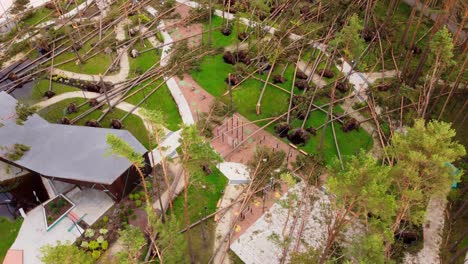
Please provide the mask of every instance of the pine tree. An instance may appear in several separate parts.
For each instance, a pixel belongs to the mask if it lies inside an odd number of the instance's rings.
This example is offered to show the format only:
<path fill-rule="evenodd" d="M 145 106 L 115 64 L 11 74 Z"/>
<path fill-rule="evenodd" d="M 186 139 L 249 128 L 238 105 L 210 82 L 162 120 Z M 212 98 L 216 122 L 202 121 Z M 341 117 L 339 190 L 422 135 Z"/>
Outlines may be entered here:
<path fill-rule="evenodd" d="M 454 176 L 451 172 L 450 167 L 447 165 L 456 161 L 466 154 L 465 148 L 454 140 L 455 130 L 451 128 L 449 123 L 435 121 L 431 121 L 426 124 L 424 120 L 418 119 L 412 127 L 407 129 L 407 133 L 395 133 L 392 139 L 391 145 L 387 150 L 390 156 L 396 161 L 396 165 L 392 169 L 391 173 L 394 187 L 397 196 L 397 212 L 396 217 L 392 225 L 392 231 L 395 232 L 400 228 L 400 224 L 404 221 L 420 226 L 423 222 L 426 208 L 430 198 L 434 196 L 440 196 L 444 197 L 452 184 L 460 179 L 461 174 Z M 390 254 L 390 245 L 387 243 L 387 254 Z"/>
<path fill-rule="evenodd" d="M 329 224 L 328 229 L 328 235 L 324 249 L 321 258 L 320 263 L 324 263 L 329 255 L 334 242 L 343 229 L 354 220 L 359 218 L 366 219 L 371 215 L 379 219 L 383 223 L 390 224 L 395 212 L 396 205 L 395 198 L 390 191 L 391 180 L 388 167 L 380 165 L 370 154 L 360 151 L 357 156 L 346 157 L 342 168 L 341 164 L 337 159 L 328 168 L 327 189 L 333 194 L 332 207 L 332 219 Z"/>

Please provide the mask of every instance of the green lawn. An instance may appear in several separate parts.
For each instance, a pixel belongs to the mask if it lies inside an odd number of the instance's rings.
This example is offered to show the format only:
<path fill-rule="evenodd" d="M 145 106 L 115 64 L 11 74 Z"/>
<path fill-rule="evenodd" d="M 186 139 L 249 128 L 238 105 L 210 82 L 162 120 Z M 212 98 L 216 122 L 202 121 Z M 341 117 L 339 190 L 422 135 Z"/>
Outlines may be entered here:
<path fill-rule="evenodd" d="M 266 89 L 261 104 L 261 114 L 257 116 L 256 111 L 256 105 L 260 94 L 263 87 L 263 83 L 257 80 L 249 79 L 233 91 L 233 102 L 238 112 L 247 118 L 252 121 L 277 116 L 287 111 L 289 100 L 289 94 L 279 89 L 269 85 Z M 197 83 L 214 96 L 219 97 L 225 102 L 229 103 L 229 96 L 221 96 L 227 91 L 228 87 L 224 80 L 229 72 L 233 72 L 233 66 L 223 62 L 222 55 L 206 56 L 201 62 L 200 71 L 192 71 L 192 76 Z M 373 146 L 372 137 L 362 129 L 347 133 L 342 132 L 340 123 L 335 122 L 335 130 L 342 155 L 352 155 L 361 148 L 369 149 Z M 328 126 L 326 130 L 322 149 L 324 157 L 327 161 L 332 160 L 337 154 L 333 137 L 331 126 Z M 317 110 L 312 112 L 305 127 L 316 127 L 320 126 L 325 120 L 326 114 Z M 306 145 L 299 148 L 309 153 L 318 153 L 317 147 L 320 141 L 322 132 L 320 129 L 316 136 L 312 137 Z M 278 85 L 289 91 L 291 88 L 294 71 L 293 66 L 288 66 L 284 74 L 286 82 Z M 294 120 L 292 123 L 293 127 L 300 127 L 302 120 Z M 274 71 L 274 73 L 280 73 L 284 67 L 280 65 Z M 336 112 L 344 112 L 338 105 L 334 110 Z M 262 75 L 255 75 L 260 78 L 266 79 L 266 74 Z M 267 129 L 274 134 L 273 125 Z M 302 92 L 295 88 L 294 91 L 296 95 Z M 268 122 L 258 122 L 259 126 L 266 124 Z M 325 99 L 321 99 L 323 104 Z"/>
<path fill-rule="evenodd" d="M 54 15 L 55 11 L 53 10 L 48 9 L 44 7 L 41 7 L 33 11 L 32 15 L 24 20 L 23 22 L 29 25 L 34 25 L 38 23 L 46 22 L 47 21 L 55 18 Z"/>
<path fill-rule="evenodd" d="M 188 205 L 189 215 L 191 223 L 196 221 L 205 216 L 205 206 L 207 207 L 206 214 L 210 214 L 216 211 L 216 206 L 219 200 L 222 196 L 221 192 L 225 187 L 228 181 L 227 179 L 218 169 L 214 168 L 213 173 L 207 176 L 202 176 L 195 182 L 191 184 L 188 190 Z M 213 248 L 215 225 L 212 218 L 190 230 L 191 232 L 193 250 L 197 263 L 207 263 L 212 254 L 210 253 Z M 183 194 L 181 194 L 173 202 L 174 215 L 181 225 L 181 229 L 185 227 L 184 212 L 184 201 Z M 202 239 L 204 234 L 206 239 Z"/>
<path fill-rule="evenodd" d="M 160 88 L 149 97 L 140 107 L 152 110 L 158 110 L 164 113 L 165 121 L 165 126 L 169 129 L 173 131 L 178 130 L 182 122 L 177 105 L 173 99 L 169 89 L 165 83 Z M 126 100 L 126 102 L 136 105 L 151 91 L 163 80 L 159 80 L 147 86 L 144 90 L 137 93 Z M 141 87 L 141 84 L 133 88 L 134 90 Z"/>
<path fill-rule="evenodd" d="M 5 258 L 6 253 L 15 240 L 20 228 L 22 223 L 22 219 L 20 218 L 13 222 L 3 217 L 0 217 L 0 232 L 1 236 L 0 243 L 0 262 L 3 262 L 4 256 Z"/>
<path fill-rule="evenodd" d="M 151 68 L 155 64 L 159 65 L 161 54 L 161 50 L 152 50 L 142 53 L 141 52 L 145 50 L 149 49 L 153 47 L 148 40 L 144 40 L 145 45 L 141 45 L 141 41 L 137 41 L 133 48 L 137 49 L 140 53 L 138 57 L 134 58 L 130 58 L 130 52 L 129 50 L 130 69 L 130 73 L 129 77 L 134 77 L 145 72 Z"/>
<path fill-rule="evenodd" d="M 112 61 L 116 58 L 117 54 L 114 52 L 112 52 L 112 60 L 110 55 L 105 53 L 101 51 L 95 56 L 86 60 L 83 64 L 75 64 L 78 59 L 75 53 L 70 51 L 67 51 L 58 56 L 54 60 L 54 65 L 64 62 L 70 59 L 74 59 L 69 62 L 59 66 L 57 68 L 68 71 L 86 74 L 103 74 L 110 66 Z M 98 42 L 98 36 L 85 43 L 79 51 L 82 59 L 85 59 L 85 53 L 91 49 L 91 43 L 95 43 Z M 96 47 L 87 55 L 92 55 L 97 52 L 101 48 Z M 109 73 L 110 76 L 115 73 Z"/>
<path fill-rule="evenodd" d="M 79 109 L 78 113 L 66 114 L 66 108 L 71 102 L 75 102 L 78 105 L 86 101 L 85 99 L 81 98 L 73 98 L 71 99 L 67 99 L 53 105 L 40 110 L 38 114 L 48 121 L 52 123 L 57 123 L 61 118 L 65 116 L 71 119 L 90 108 L 87 104 Z M 149 148 L 148 136 L 142 120 L 138 117 L 134 115 L 129 115 L 123 122 L 124 128 L 133 134 L 145 147 Z M 110 128 L 110 124 L 112 119 L 120 119 L 127 113 L 119 109 L 114 109 L 111 113 L 107 114 L 105 118 L 100 122 L 101 127 L 106 128 Z M 90 114 L 86 117 L 79 120 L 75 125 L 84 125 L 87 120 L 94 119 L 98 119 L 103 112 L 98 110 Z"/>
<path fill-rule="evenodd" d="M 47 79 L 41 79 L 35 83 L 33 88 L 32 93 L 30 100 L 32 100 L 28 103 L 35 103 L 43 99 L 44 99 L 44 94 L 49 88 L 49 80 Z M 56 95 L 63 94 L 61 93 L 80 91 L 80 89 L 66 85 L 54 82 L 52 82 L 52 91 L 56 93 Z"/>
<path fill-rule="evenodd" d="M 213 15 L 212 18 L 212 45 L 217 48 L 221 47 L 225 47 L 240 42 L 237 38 L 238 33 L 240 28 L 245 28 L 245 26 L 239 24 L 239 25 L 233 27 L 232 33 L 228 36 L 223 35 L 221 32 L 223 25 L 223 21 L 222 17 L 217 16 Z M 203 36 L 203 42 L 208 44 L 208 38 L 209 34 L 205 33 Z M 203 26 L 205 31 L 210 28 L 208 23 L 204 23 Z"/>

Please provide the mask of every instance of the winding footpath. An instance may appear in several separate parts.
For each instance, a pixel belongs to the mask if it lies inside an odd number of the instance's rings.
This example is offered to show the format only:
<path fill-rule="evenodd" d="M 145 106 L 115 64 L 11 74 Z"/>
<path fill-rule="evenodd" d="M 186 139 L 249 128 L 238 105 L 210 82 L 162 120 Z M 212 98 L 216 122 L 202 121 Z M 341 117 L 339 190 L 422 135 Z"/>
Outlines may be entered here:
<path fill-rule="evenodd" d="M 38 108 L 39 110 L 55 104 L 67 99 L 80 98 L 90 99 L 91 98 L 95 98 L 101 95 L 101 94 L 93 92 L 79 91 L 74 92 L 69 92 L 57 95 L 49 99 L 40 102 L 34 105 L 34 106 Z M 146 129 L 150 132 L 153 130 L 151 124 L 141 113 L 142 108 L 138 107 L 137 108 L 132 104 L 125 102 L 121 102 L 115 105 L 116 101 L 115 100 L 110 100 L 112 105 L 121 110 L 128 112 L 135 108 L 135 110 L 131 113 L 142 119 L 143 122 Z M 165 129 L 168 131 L 170 130 Z"/>
<path fill-rule="evenodd" d="M 64 76 L 68 78 L 78 79 L 80 80 L 96 82 L 100 81 L 101 76 L 103 81 L 113 83 L 113 84 L 125 81 L 128 77 L 130 72 L 130 65 L 128 53 L 128 47 L 123 47 L 125 48 L 121 48 L 117 51 L 119 58 L 119 72 L 114 75 L 108 75 L 104 76 L 100 75 L 93 75 L 77 73 L 63 70 L 56 68 L 55 67 L 51 73 Z M 117 41 L 122 41 L 126 39 L 124 26 L 130 21 L 125 20 L 117 24 L 115 31 Z"/>

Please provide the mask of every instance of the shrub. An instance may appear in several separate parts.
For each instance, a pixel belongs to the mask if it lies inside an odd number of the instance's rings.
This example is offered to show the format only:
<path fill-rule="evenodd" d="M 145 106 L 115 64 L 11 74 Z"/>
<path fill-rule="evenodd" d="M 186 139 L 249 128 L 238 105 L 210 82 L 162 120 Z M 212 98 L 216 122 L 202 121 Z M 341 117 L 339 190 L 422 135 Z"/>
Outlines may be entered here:
<path fill-rule="evenodd" d="M 132 200 L 139 200 L 140 199 L 140 195 L 137 193 L 136 193 L 133 195 L 134 199 Z"/>
<path fill-rule="evenodd" d="M 108 223 L 109 219 L 108 216 L 104 216 L 102 220 L 104 223 Z"/>
<path fill-rule="evenodd" d="M 140 200 L 136 200 L 135 203 L 136 206 L 139 207 L 142 205 L 142 201 Z"/>
<path fill-rule="evenodd" d="M 129 194 L 129 196 L 128 196 L 130 200 L 134 200 L 134 194 Z"/>
<path fill-rule="evenodd" d="M 140 199 L 142 199 L 143 200 L 145 196 L 145 192 L 144 191 L 140 191 L 139 193 Z M 149 186 L 148 189 L 150 188 Z"/>
<path fill-rule="evenodd" d="M 86 229 L 85 234 L 84 234 L 86 238 L 90 238 L 94 236 L 95 234 L 95 233 L 93 229 Z"/>
<path fill-rule="evenodd" d="M 109 241 L 105 240 L 101 243 L 101 247 L 103 250 L 107 250 L 108 248 L 108 242 Z"/>
<path fill-rule="evenodd" d="M 104 237 L 103 236 L 99 236 L 96 240 L 97 242 L 101 244 L 104 240 Z"/>
<path fill-rule="evenodd" d="M 152 185 L 153 184 L 149 181 L 146 181 L 146 185 L 149 191 L 150 189 L 151 191 Z M 143 194 L 144 196 L 144 193 Z"/>
<path fill-rule="evenodd" d="M 101 252 L 97 250 L 94 250 L 92 253 L 92 257 L 95 259 L 99 259 L 100 255 L 101 257 Z"/>
<path fill-rule="evenodd" d="M 99 244 L 98 242 L 93 240 L 94 241 L 90 241 L 88 245 L 88 248 L 92 250 L 95 250 L 99 248 Z"/>
<path fill-rule="evenodd" d="M 108 230 L 103 228 L 99 230 L 99 233 L 102 235 L 106 235 L 108 232 Z"/>
<path fill-rule="evenodd" d="M 89 243 L 87 241 L 83 241 L 80 246 L 83 248 L 87 249 L 89 247 Z"/>

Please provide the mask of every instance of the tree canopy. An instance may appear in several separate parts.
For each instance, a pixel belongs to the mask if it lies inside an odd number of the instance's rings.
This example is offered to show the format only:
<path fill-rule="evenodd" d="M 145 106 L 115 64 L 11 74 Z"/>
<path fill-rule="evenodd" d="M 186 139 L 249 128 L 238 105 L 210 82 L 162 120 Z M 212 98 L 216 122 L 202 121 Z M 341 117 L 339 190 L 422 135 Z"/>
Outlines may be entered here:
<path fill-rule="evenodd" d="M 62 244 L 59 240 L 56 246 L 46 245 L 40 249 L 42 255 L 40 259 L 43 263 L 48 264 L 73 264 L 77 263 L 86 264 L 93 264 L 94 262 L 93 258 L 88 254 L 81 250 L 77 247 L 69 243 Z"/>

